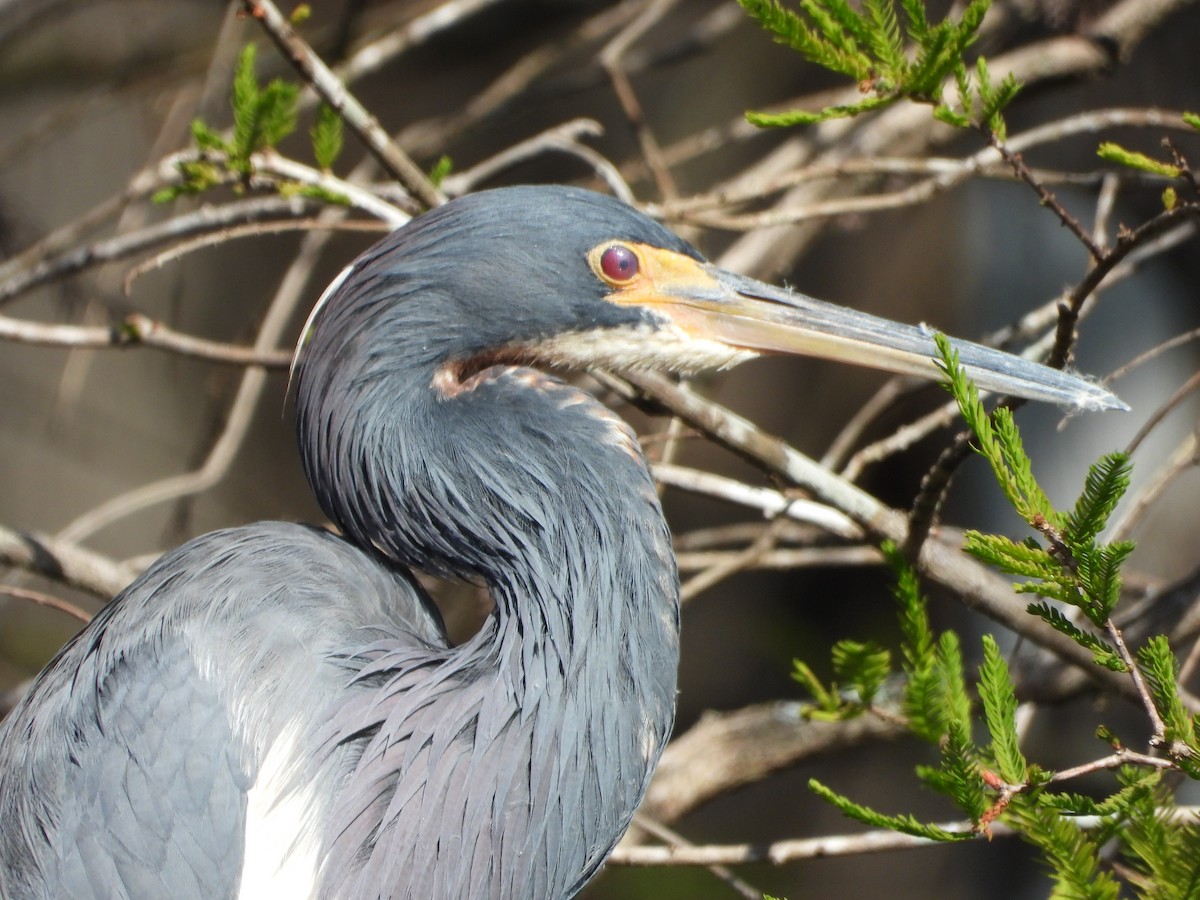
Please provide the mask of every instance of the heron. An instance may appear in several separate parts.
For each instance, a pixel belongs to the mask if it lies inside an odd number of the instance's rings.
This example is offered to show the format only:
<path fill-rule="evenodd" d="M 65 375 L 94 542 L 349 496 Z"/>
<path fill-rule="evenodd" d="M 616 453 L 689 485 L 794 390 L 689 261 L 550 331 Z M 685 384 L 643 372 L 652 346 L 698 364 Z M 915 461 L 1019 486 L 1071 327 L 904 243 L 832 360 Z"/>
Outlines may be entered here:
<path fill-rule="evenodd" d="M 352 263 L 318 301 L 297 349 L 293 373 L 298 441 L 305 476 L 335 530 L 272 521 L 209 533 L 159 558 L 58 653 L 0 727 L 0 894 L 11 900 L 58 897 L 569 898 L 593 878 L 631 822 L 673 725 L 679 648 L 678 578 L 670 537 L 646 460 L 630 427 L 591 394 L 560 376 L 571 369 L 703 371 L 770 353 L 813 353 L 905 373 L 937 376 L 932 335 L 719 269 L 667 228 L 618 200 L 577 188 L 527 185 L 484 191 L 450 201 L 395 231 Z M 958 341 L 962 361 L 981 387 L 1091 410 L 1120 407 L 1120 401 L 1096 383 L 994 350 Z M 414 571 L 486 585 L 495 607 L 477 633 L 455 645 Z"/>

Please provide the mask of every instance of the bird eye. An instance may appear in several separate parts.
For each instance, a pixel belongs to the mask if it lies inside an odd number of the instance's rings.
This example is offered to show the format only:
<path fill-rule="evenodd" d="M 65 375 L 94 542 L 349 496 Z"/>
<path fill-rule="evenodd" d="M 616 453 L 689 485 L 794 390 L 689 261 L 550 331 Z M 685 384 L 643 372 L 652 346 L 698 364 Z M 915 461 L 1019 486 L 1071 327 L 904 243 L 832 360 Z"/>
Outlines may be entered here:
<path fill-rule="evenodd" d="M 638 274 L 640 265 L 637 255 L 630 248 L 620 245 L 613 245 L 604 250 L 600 257 L 599 266 L 604 276 L 611 281 L 623 283 L 631 280 Z"/>

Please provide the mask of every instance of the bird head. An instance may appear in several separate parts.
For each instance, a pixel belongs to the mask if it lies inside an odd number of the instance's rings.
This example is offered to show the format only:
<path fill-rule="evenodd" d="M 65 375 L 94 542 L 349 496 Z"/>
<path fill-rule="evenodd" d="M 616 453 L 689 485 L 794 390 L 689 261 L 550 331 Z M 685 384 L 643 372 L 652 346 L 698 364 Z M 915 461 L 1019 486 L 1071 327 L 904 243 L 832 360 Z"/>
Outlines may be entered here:
<path fill-rule="evenodd" d="M 649 368 L 686 372 L 726 367 L 760 354 L 795 353 L 844 361 L 906 375 L 940 378 L 932 330 L 905 325 L 825 302 L 719 268 L 662 225 L 614 198 L 560 185 L 500 188 L 463 197 L 422 215 L 369 250 L 332 285 L 314 311 L 305 334 L 325 332 L 341 347 L 381 334 L 388 335 L 395 355 L 437 367 L 441 389 L 452 392 L 492 366 L 537 364 L 622 371 Z M 1124 404 L 1098 384 L 1000 351 L 956 340 L 961 362 L 979 387 L 1081 409 L 1123 408 Z"/>

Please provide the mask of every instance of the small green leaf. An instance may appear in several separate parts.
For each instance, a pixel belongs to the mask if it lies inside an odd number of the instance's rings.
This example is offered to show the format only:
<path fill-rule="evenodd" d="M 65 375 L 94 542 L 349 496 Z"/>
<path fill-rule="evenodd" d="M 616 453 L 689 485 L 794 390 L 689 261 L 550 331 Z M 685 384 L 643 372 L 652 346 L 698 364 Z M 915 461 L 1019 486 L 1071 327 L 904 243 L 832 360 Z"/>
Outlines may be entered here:
<path fill-rule="evenodd" d="M 1054 580 L 1062 574 L 1062 566 L 1044 548 L 1024 542 L 1015 542 L 1001 535 L 986 535 L 973 530 L 964 532 L 964 550 L 975 558 L 994 566 L 1009 575 L 1047 580 Z"/>
<path fill-rule="evenodd" d="M 319 106 L 314 124 L 310 130 L 314 156 L 317 166 L 324 171 L 330 171 L 343 148 L 343 123 L 341 118 L 331 106 L 323 103 Z"/>
<path fill-rule="evenodd" d="M 1092 797 L 1066 792 L 1039 792 L 1035 798 L 1039 805 L 1056 810 L 1068 815 L 1079 816 L 1114 816 L 1127 814 L 1131 806 L 1145 789 L 1152 788 L 1161 781 L 1161 773 L 1157 770 L 1132 769 L 1131 781 L 1116 792 L 1099 801 Z"/>
<path fill-rule="evenodd" d="M 942 687 L 941 710 L 944 724 L 943 729 L 948 734 L 955 725 L 966 735 L 970 736 L 972 723 L 971 712 L 971 702 L 966 683 L 961 648 L 957 634 L 952 631 L 943 631 L 939 637 L 937 647 L 937 669 Z"/>
<path fill-rule="evenodd" d="M 1119 896 L 1119 885 L 1102 865 L 1100 847 L 1095 838 L 1057 810 L 1043 807 L 1027 797 L 1019 796 L 1010 804 L 1005 819 L 1016 826 L 1024 839 L 1038 847 L 1049 864 L 1050 872 L 1055 884 L 1050 897 L 1075 900 L 1116 900 Z"/>
<path fill-rule="evenodd" d="M 1184 705 L 1178 688 L 1179 664 L 1171 650 L 1166 635 L 1157 635 L 1147 640 L 1137 654 L 1137 661 L 1155 705 L 1167 729 L 1165 737 L 1168 743 L 1177 742 L 1182 746 L 1177 749 L 1187 755 L 1200 757 L 1196 724 Z"/>
<path fill-rule="evenodd" d="M 1092 651 L 1096 663 L 1111 670 L 1121 672 L 1128 671 L 1128 667 L 1120 657 L 1115 648 L 1094 634 L 1081 629 L 1068 620 L 1061 612 L 1048 604 L 1029 604 L 1026 611 L 1040 618 L 1056 630 L 1070 637 L 1082 646 Z"/>
<path fill-rule="evenodd" d="M 271 82 L 261 94 L 259 107 L 260 137 L 255 150 L 275 147 L 278 143 L 295 130 L 297 122 L 297 102 L 299 94 L 299 86 L 277 79 Z"/>
<path fill-rule="evenodd" d="M 1117 452 L 1108 454 L 1089 467 L 1083 490 L 1065 524 L 1064 528 L 1073 544 L 1081 544 L 1093 541 L 1106 525 L 1109 518 L 1129 486 L 1131 469 L 1128 454 Z"/>
<path fill-rule="evenodd" d="M 1156 160 L 1142 153 L 1129 150 L 1111 142 L 1104 142 L 1098 147 L 1097 155 L 1106 160 L 1127 167 L 1167 177 L 1174 178 L 1180 176 L 1181 172 L 1178 166 Z"/>
<path fill-rule="evenodd" d="M 234 122 L 234 134 L 228 148 L 230 168 L 247 175 L 250 171 L 250 157 L 255 153 L 275 146 L 296 128 L 299 86 L 275 79 L 263 89 L 259 86 L 255 72 L 255 46 L 250 44 L 243 49 L 234 77 L 232 99 Z"/>
<path fill-rule="evenodd" d="M 1017 700 L 1007 665 L 994 638 L 990 634 L 983 637 L 984 657 L 980 667 L 979 693 L 991 741 L 991 752 L 1001 776 L 1008 784 L 1023 784 L 1028 778 L 1028 766 L 1020 749 L 1016 723 Z"/>
<path fill-rule="evenodd" d="M 198 118 L 193 120 L 190 127 L 192 136 L 197 148 L 202 151 L 207 151 L 224 153 L 228 152 L 228 145 L 222 136 Z"/>
<path fill-rule="evenodd" d="M 1190 126 L 1200 132 L 1200 115 L 1189 112 L 1183 112 L 1182 117 L 1183 121 Z"/>
<path fill-rule="evenodd" d="M 436 187 L 440 187 L 444 181 L 450 174 L 453 169 L 453 161 L 451 157 L 447 155 L 441 155 L 429 173 L 429 178 L 432 184 Z"/>
<path fill-rule="evenodd" d="M 840 682 L 854 689 L 863 705 L 869 706 L 890 673 L 891 665 L 891 656 L 889 651 L 872 642 L 862 643 L 850 640 L 840 640 L 832 648 L 832 661 L 835 673 Z"/>
<path fill-rule="evenodd" d="M 232 105 L 234 120 L 234 132 L 230 149 L 231 163 L 246 165 L 256 140 L 259 90 L 255 69 L 256 48 L 254 44 L 248 44 L 242 51 L 234 74 L 232 94 Z"/>
<path fill-rule="evenodd" d="M 936 770 L 925 768 L 923 772 L 926 782 L 949 797 L 977 824 L 989 804 L 978 762 L 978 753 L 970 738 L 969 723 L 964 727 L 961 723 L 951 721 L 942 748 L 942 765 Z"/>
<path fill-rule="evenodd" d="M 779 114 L 749 113 L 751 123 L 764 127 L 781 127 L 863 114 L 904 97 L 934 106 L 939 120 L 967 126 L 970 117 L 953 113 L 941 101 L 941 87 L 947 77 L 964 69 L 963 52 L 973 42 L 990 0 L 972 0 L 958 22 L 948 18 L 931 27 L 922 0 L 899 0 L 905 19 L 903 29 L 896 8 L 896 0 L 798 0 L 799 11 L 792 11 L 777 0 L 739 0 L 740 5 L 781 43 L 789 46 L 810 62 L 852 78 L 866 96 L 863 102 L 829 107 L 818 112 L 795 112 Z M 998 112 L 1016 91 L 1016 83 L 1010 79 L 989 93 L 984 113 L 1002 125 Z M 964 93 L 964 109 L 969 109 L 969 96 Z"/>
<path fill-rule="evenodd" d="M 936 107 L 933 112 L 934 117 L 945 124 L 958 128 L 966 128 L 970 126 L 970 119 L 966 115 L 956 112 L 948 106 L 943 104 Z"/>
<path fill-rule="evenodd" d="M 750 111 L 746 113 L 747 121 L 758 127 L 788 127 L 797 125 L 814 124 L 833 119 L 851 117 L 892 104 L 894 98 L 889 96 L 871 96 L 853 104 L 830 106 L 816 112 L 801 110 L 791 110 L 779 113 L 767 113 Z"/>
<path fill-rule="evenodd" d="M 817 709 L 823 712 L 836 712 L 842 705 L 841 700 L 836 691 L 825 686 L 806 663 L 796 658 L 793 662 L 792 678 L 806 689 L 814 698 Z"/>
<path fill-rule="evenodd" d="M 810 779 L 809 788 L 820 797 L 834 806 L 846 816 L 874 827 L 883 828 L 940 842 L 959 841 L 974 838 L 974 834 L 970 832 L 950 832 L 933 825 L 921 823 L 910 815 L 891 816 L 880 813 L 858 804 L 835 792 L 815 779 Z"/>
<path fill-rule="evenodd" d="M 153 193 L 151 199 L 154 204 L 164 204 L 172 202 L 177 199 L 185 193 L 178 185 L 162 188 Z"/>
<path fill-rule="evenodd" d="M 353 205 L 350 198 L 346 195 L 319 185 L 308 183 L 299 183 L 295 189 L 295 195 L 311 199 L 331 205 L 348 207 Z M 284 189 L 281 185 L 281 194 Z"/>

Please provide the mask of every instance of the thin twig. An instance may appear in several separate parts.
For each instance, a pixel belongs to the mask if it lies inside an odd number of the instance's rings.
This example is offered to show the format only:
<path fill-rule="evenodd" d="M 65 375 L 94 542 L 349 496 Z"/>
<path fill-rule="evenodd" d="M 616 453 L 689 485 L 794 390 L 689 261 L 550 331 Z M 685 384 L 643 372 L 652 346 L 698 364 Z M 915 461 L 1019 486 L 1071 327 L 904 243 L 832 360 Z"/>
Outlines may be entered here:
<path fill-rule="evenodd" d="M 979 130 L 991 145 L 1005 160 L 1019 178 L 1031 187 L 1037 195 L 1041 204 L 1051 210 L 1088 251 L 1093 260 L 1099 261 L 1105 252 L 1096 242 L 1084 226 L 1066 209 L 1052 192 L 1037 178 L 1024 161 L 1023 155 L 1018 151 L 1013 151 L 998 133 L 982 125 Z"/>
<path fill-rule="evenodd" d="M 322 229 L 336 231 L 377 233 L 389 231 L 392 227 L 388 223 L 374 219 L 350 220 L 330 223 L 314 216 L 310 218 L 233 226 L 222 231 L 180 242 L 132 267 L 126 272 L 122 285 L 125 294 L 129 295 L 136 280 L 149 271 L 160 269 L 168 263 L 176 261 L 189 254 L 211 247 L 223 244 L 235 239 Z"/>
<path fill-rule="evenodd" d="M 643 12 L 609 43 L 599 55 L 599 61 L 611 80 L 614 91 L 637 137 L 647 166 L 653 175 L 660 194 L 666 201 L 678 196 L 678 188 L 663 155 L 662 149 L 655 137 L 623 65 L 623 57 L 626 51 L 666 14 L 679 0 L 648 0 Z"/>
<path fill-rule="evenodd" d="M 1193 429 L 1172 452 L 1166 461 L 1157 467 L 1148 481 L 1135 496 L 1124 504 L 1124 513 L 1109 526 L 1110 541 L 1125 540 L 1133 533 L 1153 505 L 1182 473 L 1200 465 L 1200 444 Z"/>
<path fill-rule="evenodd" d="M 1134 370 L 1149 362 L 1154 360 L 1167 351 L 1194 341 L 1200 338 L 1200 328 L 1195 328 L 1174 336 L 1159 343 L 1147 350 L 1139 354 L 1129 361 L 1111 372 L 1104 380 L 1104 384 L 1110 384 L 1121 379 Z"/>
<path fill-rule="evenodd" d="M 196 358 L 216 363 L 240 366 L 257 366 L 277 370 L 285 369 L 290 361 L 290 354 L 272 350 L 261 351 L 255 348 L 214 341 L 178 332 L 161 322 L 140 314 L 131 314 L 112 326 L 92 326 L 51 324 L 21 320 L 0 315 L 0 340 L 71 349 L 129 348 L 141 346 L 164 350 L 182 356 Z"/>
<path fill-rule="evenodd" d="M 779 491 L 768 488 L 751 486 L 730 478 L 705 471 L 666 463 L 655 463 L 652 468 L 656 481 L 676 488 L 713 497 L 757 510 L 767 517 L 783 517 L 815 526 L 843 538 L 860 541 L 864 535 L 862 528 L 850 518 L 831 506 L 805 499 L 789 498 Z"/>
<path fill-rule="evenodd" d="M 826 160 L 805 164 L 781 174 L 661 204 L 647 204 L 647 213 L 666 220 L 704 221 L 691 217 L 711 210 L 761 202 L 765 197 L 809 182 L 858 176 L 911 175 L 934 176 L 900 191 L 870 195 L 871 205 L 858 205 L 863 198 L 837 199 L 813 206 L 780 207 L 773 211 L 773 218 L 745 218 L 727 217 L 713 222 L 718 227 L 742 230 L 750 227 L 803 221 L 811 217 L 887 209 L 928 200 L 972 177 L 1018 179 L 993 148 L 986 147 L 965 158 L 880 156 Z M 1078 134 L 1088 134 L 1115 127 L 1146 127 L 1191 130 L 1178 112 L 1138 108 L 1113 108 L 1084 112 L 1035 127 L 1010 138 L 1007 143 L 1012 152 L 1022 152 L 1049 143 L 1059 142 Z M 1060 173 L 1034 169 L 1033 173 L 1044 183 L 1096 184 L 1112 178 L 1112 172 Z M 1122 173 L 1121 177 L 1135 182 L 1166 183 L 1164 176 L 1143 177 L 1142 173 Z M 678 152 L 674 147 L 666 151 L 677 165 L 688 158 L 674 159 Z"/>
<path fill-rule="evenodd" d="M 5 595 L 63 613 L 85 625 L 91 621 L 92 616 L 78 606 L 46 593 L 8 585 L 0 584 L 0 595 Z"/>
<path fill-rule="evenodd" d="M 724 580 L 751 567 L 775 546 L 781 519 L 774 519 L 750 545 L 694 575 L 680 586 L 680 602 L 685 603 Z"/>
<path fill-rule="evenodd" d="M 1058 332 L 1054 346 L 1047 360 L 1047 365 L 1061 369 L 1068 360 L 1081 307 L 1113 270 L 1140 246 L 1166 234 L 1185 221 L 1200 219 L 1200 205 L 1179 205 L 1156 216 L 1132 231 L 1119 235 L 1116 244 L 1102 255 L 1067 295 L 1060 307 Z"/>
<path fill-rule="evenodd" d="M 587 136 L 595 137 L 603 134 L 603 127 L 593 119 L 578 118 L 557 126 L 514 145 L 465 171 L 456 173 L 443 181 L 443 190 L 452 196 L 464 194 L 506 169 L 549 151 L 565 153 L 582 160 L 620 199 L 632 204 L 635 199 L 632 191 L 614 164 L 597 151 L 579 142 L 580 138 Z"/>
<path fill-rule="evenodd" d="M 33 261 L 29 265 L 10 272 L 0 283 L 0 306 L 41 285 L 73 275 L 95 266 L 119 260 L 194 235 L 209 233 L 245 223 L 298 218 L 311 214 L 318 208 L 317 204 L 299 197 L 286 198 L 274 196 L 252 198 L 215 206 L 206 205 L 196 210 L 141 229 L 66 250 L 54 256 Z"/>
<path fill-rule="evenodd" d="M 1128 650 L 1121 629 L 1110 619 L 1105 622 L 1105 628 L 1114 644 L 1121 659 L 1128 668 L 1128 672 L 1152 726 L 1151 746 L 1160 746 L 1165 742 L 1166 725 L 1161 717 L 1136 660 Z"/>
<path fill-rule="evenodd" d="M 1174 768 L 1175 764 L 1169 759 L 1151 756 L 1126 749 L 1121 749 L 1110 755 L 1091 762 L 1056 771 L 1049 779 L 1049 783 L 1059 783 L 1100 771 L 1116 769 L 1129 765 L 1166 769 Z"/>
<path fill-rule="evenodd" d="M 1179 385 L 1165 401 L 1160 404 L 1142 424 L 1132 439 L 1128 442 L 1125 452 L 1129 454 L 1135 453 L 1142 443 L 1152 432 L 1171 412 L 1177 408 L 1192 394 L 1200 388 L 1200 371 L 1188 377 L 1183 384 Z"/>
<path fill-rule="evenodd" d="M 653 837 L 669 846 L 678 847 L 691 847 L 696 846 L 674 830 L 644 814 L 637 814 L 634 820 L 634 826 L 643 830 Z M 717 865 L 707 867 L 713 875 L 747 900 L 762 900 L 764 893 L 740 879 L 726 867 Z"/>
<path fill-rule="evenodd" d="M 872 830 L 855 834 L 778 841 L 765 844 L 698 845 L 678 848 L 659 846 L 619 846 L 610 859 L 612 864 L 638 866 L 700 866 L 766 863 L 781 865 L 801 860 L 943 846 L 942 842 L 892 831 Z M 1069 821 L 1082 830 L 1092 830 L 1112 826 L 1111 816 L 1071 816 Z M 1173 821 L 1190 822 L 1200 811 L 1200 807 L 1183 806 L 1163 808 L 1159 813 Z M 957 834 L 976 833 L 974 823 L 964 820 L 936 824 L 940 830 Z M 991 825 L 989 838 L 1016 837 L 1019 833 L 1001 823 Z"/>
<path fill-rule="evenodd" d="M 872 545 L 844 546 L 786 548 L 777 548 L 756 556 L 753 561 L 742 566 L 747 569 L 785 571 L 806 568 L 877 566 L 883 563 L 883 556 L 879 549 Z M 676 553 L 676 560 L 680 571 L 684 573 L 699 571 L 729 562 L 742 556 L 743 551 L 731 550 L 713 551 L 680 551 Z"/>
<path fill-rule="evenodd" d="M 753 863 L 766 863 L 781 865 L 802 860 L 941 846 L 942 842 L 893 831 L 873 830 L 862 833 L 776 841 L 769 843 L 751 843 L 720 845 L 702 845 L 686 847 L 654 846 L 618 847 L 610 858 L 611 864 L 637 866 L 684 866 L 741 865 Z M 967 821 L 940 823 L 934 827 L 957 834 L 973 833 L 974 823 Z M 992 837 L 1007 837 L 1016 833 L 1006 826 L 992 825 Z"/>
<path fill-rule="evenodd" d="M 417 16 L 395 29 L 353 50 L 344 62 L 334 68 L 335 77 L 347 85 L 373 73 L 394 62 L 407 51 L 426 42 L 431 38 L 462 23 L 483 10 L 504 3 L 508 0 L 444 0 L 431 9 Z"/>

